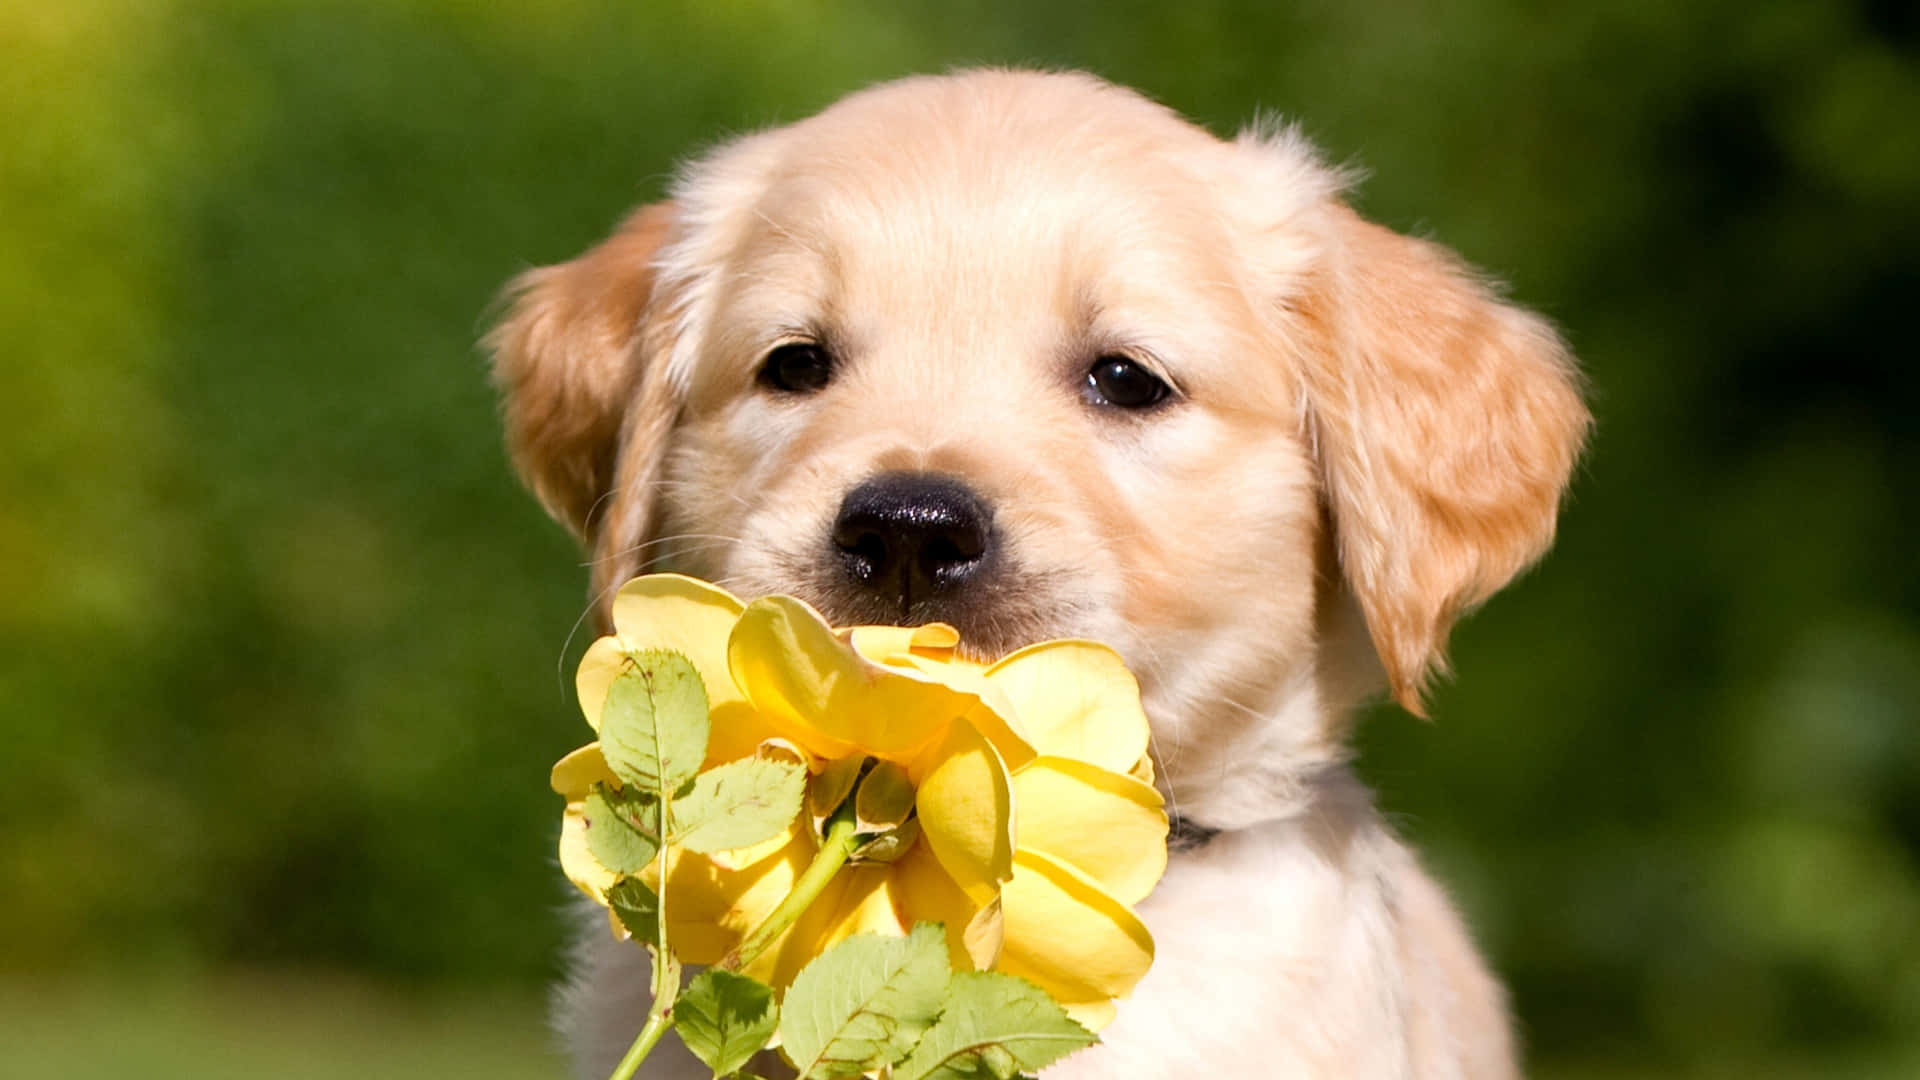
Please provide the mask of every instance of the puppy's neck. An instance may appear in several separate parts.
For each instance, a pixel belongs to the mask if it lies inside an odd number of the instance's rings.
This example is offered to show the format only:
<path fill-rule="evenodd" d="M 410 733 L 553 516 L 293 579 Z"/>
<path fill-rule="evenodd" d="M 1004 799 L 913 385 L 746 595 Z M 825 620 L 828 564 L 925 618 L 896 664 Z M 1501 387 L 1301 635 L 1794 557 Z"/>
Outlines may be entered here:
<path fill-rule="evenodd" d="M 1157 713 L 1180 717 L 1173 723 L 1157 727 L 1156 760 L 1170 815 L 1184 831 L 1175 840 L 1198 841 L 1212 834 L 1310 815 L 1326 803 L 1329 784 L 1345 774 L 1351 755 L 1348 743 L 1353 708 L 1344 702 L 1330 707 L 1313 664 L 1309 664 L 1275 686 L 1260 706 L 1227 699 L 1190 701 L 1182 713 Z M 1149 715 L 1164 703 L 1149 700 Z"/>

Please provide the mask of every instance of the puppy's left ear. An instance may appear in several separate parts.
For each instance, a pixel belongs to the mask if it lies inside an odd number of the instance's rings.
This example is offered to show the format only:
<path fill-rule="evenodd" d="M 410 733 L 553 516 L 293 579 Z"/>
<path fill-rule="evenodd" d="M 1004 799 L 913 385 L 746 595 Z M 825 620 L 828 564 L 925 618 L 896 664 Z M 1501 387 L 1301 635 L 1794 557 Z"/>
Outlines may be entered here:
<path fill-rule="evenodd" d="M 648 314 L 654 303 L 655 256 L 665 242 L 674 219 L 673 205 L 663 202 L 636 210 L 607 240 L 570 262 L 529 270 L 508 286 L 512 310 L 485 342 L 494 355 L 494 377 L 501 393 L 507 444 L 517 471 L 551 515 L 589 544 L 597 531 L 598 511 L 615 484 L 623 429 L 639 422 L 650 429 L 626 437 L 660 438 L 668 419 L 663 410 L 633 411 L 646 362 L 643 352 Z"/>
<path fill-rule="evenodd" d="M 1331 202 L 1322 262 L 1302 311 L 1318 344 L 1302 361 L 1306 403 L 1342 570 L 1364 614 L 1396 700 L 1418 715 L 1429 675 L 1444 667 L 1444 646 L 1453 621 L 1496 591 L 1543 553 L 1553 538 L 1559 504 L 1590 423 L 1572 360 L 1560 339 L 1543 320 L 1500 299 L 1444 249 L 1367 223 L 1341 204 Z"/>

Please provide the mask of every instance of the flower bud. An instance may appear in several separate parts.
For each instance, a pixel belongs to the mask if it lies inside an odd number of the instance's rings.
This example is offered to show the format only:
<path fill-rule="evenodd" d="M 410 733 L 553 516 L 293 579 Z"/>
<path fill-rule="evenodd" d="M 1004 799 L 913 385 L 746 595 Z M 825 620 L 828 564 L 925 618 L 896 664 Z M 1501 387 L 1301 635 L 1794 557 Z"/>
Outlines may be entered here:
<path fill-rule="evenodd" d="M 816 836 L 825 836 L 827 823 L 845 804 L 866 765 L 871 759 L 861 756 L 852 756 L 830 762 L 817 774 L 812 777 L 808 786 L 807 807 Z"/>
<path fill-rule="evenodd" d="M 921 830 L 917 819 L 909 817 L 898 826 L 880 834 L 854 850 L 850 856 L 850 861 L 857 863 L 891 863 L 903 856 L 918 841 Z"/>
<path fill-rule="evenodd" d="M 854 806 L 858 833 L 889 831 L 907 821 L 915 806 L 915 791 L 905 770 L 892 762 L 876 761 L 860 781 L 855 797 Z"/>

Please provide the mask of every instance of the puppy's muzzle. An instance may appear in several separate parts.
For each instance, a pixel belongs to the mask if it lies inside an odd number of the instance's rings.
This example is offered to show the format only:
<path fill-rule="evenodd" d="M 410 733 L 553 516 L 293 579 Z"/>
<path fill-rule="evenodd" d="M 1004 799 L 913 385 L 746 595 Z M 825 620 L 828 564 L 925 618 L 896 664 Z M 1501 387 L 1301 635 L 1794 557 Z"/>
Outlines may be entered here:
<path fill-rule="evenodd" d="M 846 583 L 862 595 L 861 607 L 897 612 L 902 619 L 948 606 L 982 578 L 995 560 L 995 537 L 991 509 L 971 488 L 953 476 L 933 473 L 897 472 L 880 474 L 860 484 L 845 496 L 832 529 L 832 541 Z"/>

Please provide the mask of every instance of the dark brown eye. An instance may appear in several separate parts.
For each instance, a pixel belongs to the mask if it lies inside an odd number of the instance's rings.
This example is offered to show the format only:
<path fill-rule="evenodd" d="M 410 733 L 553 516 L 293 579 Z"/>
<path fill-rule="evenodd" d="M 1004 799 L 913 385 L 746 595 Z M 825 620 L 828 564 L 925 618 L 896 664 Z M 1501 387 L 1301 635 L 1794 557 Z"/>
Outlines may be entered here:
<path fill-rule="evenodd" d="M 794 343 L 777 347 L 767 356 L 757 376 L 759 384 L 784 393 L 809 394 L 822 390 L 831 380 L 834 369 L 833 357 L 823 346 L 813 343 Z"/>
<path fill-rule="evenodd" d="M 1103 356 L 1094 363 L 1087 375 L 1087 392 L 1098 403 L 1134 410 L 1150 408 L 1166 400 L 1173 393 L 1168 385 L 1136 361 L 1122 356 Z"/>

